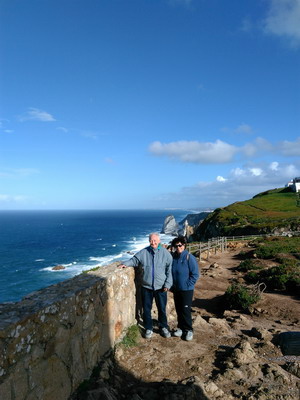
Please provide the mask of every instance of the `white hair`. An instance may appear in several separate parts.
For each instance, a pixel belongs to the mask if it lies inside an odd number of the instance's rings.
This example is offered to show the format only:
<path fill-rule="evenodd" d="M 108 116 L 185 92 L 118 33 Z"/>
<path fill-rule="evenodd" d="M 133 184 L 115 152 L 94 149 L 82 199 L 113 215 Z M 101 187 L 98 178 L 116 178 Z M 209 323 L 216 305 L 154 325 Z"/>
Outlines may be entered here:
<path fill-rule="evenodd" d="M 150 241 L 152 236 L 157 236 L 160 240 L 160 236 L 159 233 L 155 232 L 153 232 L 149 234 L 149 241 Z"/>

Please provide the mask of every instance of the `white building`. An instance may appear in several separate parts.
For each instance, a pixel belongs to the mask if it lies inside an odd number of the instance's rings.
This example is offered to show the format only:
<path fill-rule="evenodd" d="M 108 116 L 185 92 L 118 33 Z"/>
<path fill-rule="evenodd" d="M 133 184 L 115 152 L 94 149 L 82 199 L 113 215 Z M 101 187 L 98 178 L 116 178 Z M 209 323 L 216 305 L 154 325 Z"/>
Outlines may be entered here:
<path fill-rule="evenodd" d="M 300 192 L 300 177 L 295 177 L 294 179 L 289 182 L 286 186 L 291 188 L 292 191 L 296 192 Z"/>

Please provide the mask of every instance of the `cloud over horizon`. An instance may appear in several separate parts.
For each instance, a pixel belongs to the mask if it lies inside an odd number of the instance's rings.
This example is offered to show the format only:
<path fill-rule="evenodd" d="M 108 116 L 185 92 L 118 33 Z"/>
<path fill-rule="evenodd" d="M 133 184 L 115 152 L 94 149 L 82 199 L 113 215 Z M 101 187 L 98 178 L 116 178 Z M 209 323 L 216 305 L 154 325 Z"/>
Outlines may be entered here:
<path fill-rule="evenodd" d="M 179 191 L 171 193 L 166 193 L 154 200 L 168 204 L 172 203 L 172 207 L 180 207 L 180 204 L 187 203 L 192 207 L 209 207 L 213 208 L 226 206 L 236 201 L 242 201 L 248 199 L 261 192 L 272 189 L 283 187 L 293 178 L 300 175 L 300 163 L 296 164 L 279 164 L 276 160 L 268 164 L 265 163 L 246 165 L 241 168 L 233 168 L 226 177 L 218 175 L 214 181 L 207 182 L 201 181 L 191 186 L 182 187 Z"/>

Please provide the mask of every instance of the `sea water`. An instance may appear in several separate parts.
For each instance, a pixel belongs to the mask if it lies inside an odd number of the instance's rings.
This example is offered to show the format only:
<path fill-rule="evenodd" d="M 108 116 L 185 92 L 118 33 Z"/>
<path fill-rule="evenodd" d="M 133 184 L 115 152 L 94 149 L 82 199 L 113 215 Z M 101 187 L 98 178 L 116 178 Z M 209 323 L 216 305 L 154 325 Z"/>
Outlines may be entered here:
<path fill-rule="evenodd" d="M 174 215 L 178 223 L 191 211 L 185 210 L 104 210 L 100 211 L 0 211 L 0 302 L 18 301 L 31 292 L 70 278 L 86 270 L 99 266 L 103 266 L 115 261 L 123 261 L 131 257 L 137 251 L 148 245 L 148 236 L 150 232 L 160 232 L 166 215 Z M 161 234 L 161 242 L 168 244 L 172 238 Z M 65 269 L 53 270 L 58 265 L 65 267 Z"/>

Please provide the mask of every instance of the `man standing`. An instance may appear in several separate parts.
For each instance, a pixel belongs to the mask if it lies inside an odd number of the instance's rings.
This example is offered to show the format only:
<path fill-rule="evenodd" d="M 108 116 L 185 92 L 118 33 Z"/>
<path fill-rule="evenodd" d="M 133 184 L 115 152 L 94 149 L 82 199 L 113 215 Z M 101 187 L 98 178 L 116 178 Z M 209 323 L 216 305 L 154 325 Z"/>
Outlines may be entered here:
<path fill-rule="evenodd" d="M 168 339 L 171 335 L 169 331 L 166 313 L 167 296 L 167 292 L 172 285 L 172 257 L 168 250 L 163 247 L 160 242 L 160 237 L 158 233 L 151 233 L 149 236 L 149 241 L 150 245 L 136 253 L 131 259 L 120 265 L 123 268 L 130 266 L 135 267 L 141 265 L 143 269 L 142 296 L 143 314 L 143 319 L 145 331 L 145 338 L 150 339 L 153 334 L 153 329 L 151 311 L 154 298 L 158 311 L 158 321 L 162 336 Z"/>

